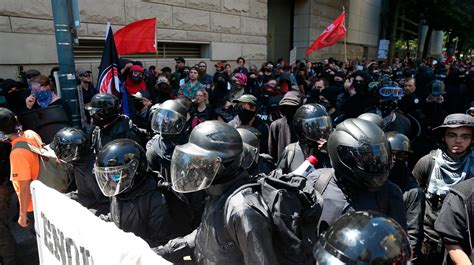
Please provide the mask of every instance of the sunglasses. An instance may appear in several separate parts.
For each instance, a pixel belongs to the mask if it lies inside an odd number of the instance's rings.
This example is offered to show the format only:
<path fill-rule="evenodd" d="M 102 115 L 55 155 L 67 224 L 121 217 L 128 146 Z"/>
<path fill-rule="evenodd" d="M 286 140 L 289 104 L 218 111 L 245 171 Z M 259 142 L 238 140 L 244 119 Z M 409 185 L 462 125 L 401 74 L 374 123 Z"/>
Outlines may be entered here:
<path fill-rule="evenodd" d="M 88 74 L 82 74 L 84 75 L 80 75 L 80 77 L 89 77 L 92 75 Z"/>

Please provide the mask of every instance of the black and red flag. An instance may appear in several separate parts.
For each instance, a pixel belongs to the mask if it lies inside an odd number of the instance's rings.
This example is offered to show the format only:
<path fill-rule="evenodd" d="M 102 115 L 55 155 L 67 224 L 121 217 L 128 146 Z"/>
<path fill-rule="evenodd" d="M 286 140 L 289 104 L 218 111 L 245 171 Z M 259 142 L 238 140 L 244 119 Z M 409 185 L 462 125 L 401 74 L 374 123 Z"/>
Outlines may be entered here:
<path fill-rule="evenodd" d="M 120 73 L 118 69 L 119 61 L 117 52 L 114 40 L 113 32 L 110 23 L 107 23 L 106 39 L 99 68 L 98 88 L 100 93 L 107 93 L 117 95 L 121 92 L 120 88 L 122 82 Z"/>
<path fill-rule="evenodd" d="M 108 21 L 106 32 L 106 39 L 99 68 L 98 89 L 100 93 L 104 93 L 113 94 L 122 99 L 123 113 L 128 115 L 128 102 L 126 99 L 126 92 L 124 92 L 124 88 L 122 82 L 122 78 L 118 67 L 119 65 L 119 59 L 116 47 L 115 45 L 113 32 L 110 24 Z"/>

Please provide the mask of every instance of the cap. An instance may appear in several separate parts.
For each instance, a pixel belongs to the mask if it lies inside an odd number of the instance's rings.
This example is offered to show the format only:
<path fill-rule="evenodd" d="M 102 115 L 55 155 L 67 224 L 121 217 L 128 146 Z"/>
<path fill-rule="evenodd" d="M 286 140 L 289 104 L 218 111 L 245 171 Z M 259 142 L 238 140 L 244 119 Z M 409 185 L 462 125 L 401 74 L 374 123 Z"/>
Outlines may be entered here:
<path fill-rule="evenodd" d="M 27 70 L 25 74 L 26 74 L 27 78 L 30 77 L 30 78 L 33 77 L 41 75 L 41 74 L 38 70 L 34 69 L 31 69 Z"/>
<path fill-rule="evenodd" d="M 291 106 L 297 106 L 302 105 L 303 98 L 301 93 L 297 91 L 290 91 L 288 92 L 287 92 L 279 103 L 280 106 L 286 105 Z"/>
<path fill-rule="evenodd" d="M 182 57 L 177 57 L 176 56 L 175 61 L 179 62 L 177 61 L 184 63 L 185 63 L 185 59 Z"/>
<path fill-rule="evenodd" d="M 237 99 L 233 100 L 233 103 L 249 103 L 253 105 L 257 105 L 257 100 L 255 96 L 249 94 L 245 94 L 243 95 Z"/>
<path fill-rule="evenodd" d="M 473 116 L 461 113 L 454 113 L 456 114 L 451 114 L 446 117 L 442 125 L 432 129 L 435 130 L 442 128 L 448 128 L 469 127 L 474 127 L 474 118 Z"/>
<path fill-rule="evenodd" d="M 144 72 L 144 68 L 142 66 L 138 65 L 133 65 L 130 69 L 131 72 L 136 71 Z"/>
<path fill-rule="evenodd" d="M 91 73 L 91 71 L 88 71 L 82 68 L 78 68 L 76 71 L 77 76 L 80 76 L 85 74 L 86 73 Z"/>

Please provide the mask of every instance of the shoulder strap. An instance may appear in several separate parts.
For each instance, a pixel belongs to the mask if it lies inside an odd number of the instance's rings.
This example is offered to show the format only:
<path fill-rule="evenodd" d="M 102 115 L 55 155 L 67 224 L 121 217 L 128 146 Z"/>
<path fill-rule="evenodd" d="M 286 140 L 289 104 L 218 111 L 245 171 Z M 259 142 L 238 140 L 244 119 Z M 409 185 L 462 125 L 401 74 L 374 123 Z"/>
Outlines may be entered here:
<path fill-rule="evenodd" d="M 12 150 L 14 150 L 18 148 L 25 149 L 37 154 L 41 156 L 42 154 L 41 150 L 38 148 L 24 141 L 19 141 L 21 142 L 17 142 L 12 148 Z"/>
<path fill-rule="evenodd" d="M 296 147 L 297 143 L 290 143 L 288 146 L 287 163 L 287 167 L 289 171 L 290 167 L 290 166 L 294 159 L 296 151 Z"/>
<path fill-rule="evenodd" d="M 321 194 L 323 194 L 333 176 L 334 176 L 333 171 L 334 170 L 327 168 L 323 168 L 325 169 L 320 169 L 321 171 L 321 173 L 316 181 L 314 185 L 315 190 L 317 191 Z"/>
<path fill-rule="evenodd" d="M 230 194 L 227 198 L 224 205 L 224 219 L 226 222 L 227 215 L 228 205 L 231 198 L 239 192 L 247 188 L 252 187 L 259 187 L 262 185 L 258 182 L 251 182 L 253 183 L 248 183 L 243 185 L 239 187 Z"/>

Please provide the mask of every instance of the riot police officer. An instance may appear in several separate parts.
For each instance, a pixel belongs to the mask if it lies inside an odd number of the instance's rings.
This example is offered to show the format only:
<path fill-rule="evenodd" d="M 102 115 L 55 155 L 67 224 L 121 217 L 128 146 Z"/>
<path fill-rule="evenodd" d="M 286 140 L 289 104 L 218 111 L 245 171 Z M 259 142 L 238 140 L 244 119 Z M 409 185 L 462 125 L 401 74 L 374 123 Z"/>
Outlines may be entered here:
<path fill-rule="evenodd" d="M 298 108 L 293 118 L 293 123 L 294 129 L 298 138 L 298 142 L 289 144 L 285 149 L 281 159 L 278 163 L 277 168 L 281 169 L 284 174 L 291 172 L 298 168 L 305 160 L 308 156 L 313 155 L 317 157 L 318 161 L 317 168 L 330 167 L 330 163 L 326 148 L 326 142 L 332 130 L 332 122 L 331 118 L 327 113 L 324 107 L 318 104 L 306 104 Z"/>
<path fill-rule="evenodd" d="M 346 214 L 338 219 L 320 239 L 315 247 L 314 254 L 316 260 L 316 264 L 321 265 L 365 264 L 387 264 L 406 265 L 411 264 L 411 251 L 408 239 L 402 227 L 394 220 L 376 212 L 368 211 L 360 211 Z"/>
<path fill-rule="evenodd" d="M 101 148 L 114 139 L 125 138 L 130 139 L 142 144 L 143 142 L 140 136 L 141 134 L 137 127 L 132 122 L 128 117 L 120 114 L 120 106 L 118 98 L 111 94 L 95 94 L 91 100 L 90 104 L 87 108 L 91 115 L 92 119 L 92 124 L 95 125 L 92 134 L 92 144 L 94 152 L 97 154 Z"/>
<path fill-rule="evenodd" d="M 68 194 L 71 198 L 76 200 L 85 207 L 91 210 L 97 215 L 106 214 L 109 212 L 110 200 L 102 194 L 93 173 L 93 167 L 95 159 L 86 134 L 81 130 L 76 128 L 66 127 L 56 133 L 50 146 L 54 151 L 58 159 L 71 165 L 75 183 L 77 190 Z"/>

